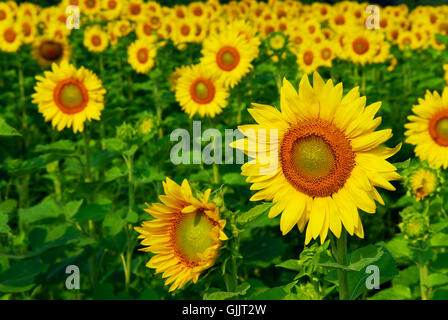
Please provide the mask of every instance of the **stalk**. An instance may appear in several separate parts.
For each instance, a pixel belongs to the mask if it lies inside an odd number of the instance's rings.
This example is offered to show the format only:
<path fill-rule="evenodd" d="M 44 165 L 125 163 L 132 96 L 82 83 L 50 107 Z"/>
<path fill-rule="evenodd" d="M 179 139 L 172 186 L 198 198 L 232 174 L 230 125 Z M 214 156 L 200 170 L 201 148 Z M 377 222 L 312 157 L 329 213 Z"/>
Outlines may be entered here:
<path fill-rule="evenodd" d="M 429 300 L 428 287 L 428 270 L 426 262 L 424 260 L 424 249 L 419 247 L 418 252 L 418 257 L 419 261 L 418 266 L 419 271 L 420 285 L 421 299 L 424 300 Z"/>
<path fill-rule="evenodd" d="M 332 243 L 332 252 L 333 256 L 338 264 L 345 266 L 347 265 L 347 241 L 346 234 L 345 230 L 342 230 L 339 239 L 333 240 Z M 346 270 L 338 269 L 339 289 L 339 300 L 348 300 L 350 296 L 349 297 L 348 278 L 348 273 Z"/>

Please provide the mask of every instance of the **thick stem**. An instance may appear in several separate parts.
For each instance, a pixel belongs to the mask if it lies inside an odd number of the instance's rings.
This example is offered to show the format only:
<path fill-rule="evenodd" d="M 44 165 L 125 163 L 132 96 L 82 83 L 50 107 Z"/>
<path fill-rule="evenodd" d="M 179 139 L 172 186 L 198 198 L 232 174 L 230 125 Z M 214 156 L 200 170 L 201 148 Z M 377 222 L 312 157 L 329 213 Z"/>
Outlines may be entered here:
<path fill-rule="evenodd" d="M 345 230 L 342 230 L 339 239 L 336 240 L 334 245 L 332 249 L 333 256 L 338 264 L 345 266 L 347 265 L 347 241 L 346 234 Z M 350 296 L 349 297 L 348 278 L 348 273 L 346 270 L 338 269 L 339 289 L 339 300 L 348 300 Z"/>
<path fill-rule="evenodd" d="M 426 262 L 424 260 L 424 249 L 420 250 L 419 251 L 418 255 L 419 259 L 419 264 L 418 264 L 420 280 L 420 285 L 421 299 L 424 300 L 429 300 L 428 291 L 428 287 L 427 283 L 428 277 L 428 271 Z"/>

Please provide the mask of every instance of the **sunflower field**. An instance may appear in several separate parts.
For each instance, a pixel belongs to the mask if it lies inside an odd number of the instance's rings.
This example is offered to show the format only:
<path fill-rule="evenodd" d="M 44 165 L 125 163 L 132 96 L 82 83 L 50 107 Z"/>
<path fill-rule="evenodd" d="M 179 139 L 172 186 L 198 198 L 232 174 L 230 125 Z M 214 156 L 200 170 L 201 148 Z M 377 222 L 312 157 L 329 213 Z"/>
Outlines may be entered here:
<path fill-rule="evenodd" d="M 402 4 L 381 6 L 365 2 L 339 1 L 325 2 L 286 0 L 197 1 L 95 0 L 66 0 L 58 1 L 0 1 L 0 300 L 88 300 L 95 299 L 173 300 L 448 300 L 448 48 L 448 3 L 433 1 L 431 5 Z"/>

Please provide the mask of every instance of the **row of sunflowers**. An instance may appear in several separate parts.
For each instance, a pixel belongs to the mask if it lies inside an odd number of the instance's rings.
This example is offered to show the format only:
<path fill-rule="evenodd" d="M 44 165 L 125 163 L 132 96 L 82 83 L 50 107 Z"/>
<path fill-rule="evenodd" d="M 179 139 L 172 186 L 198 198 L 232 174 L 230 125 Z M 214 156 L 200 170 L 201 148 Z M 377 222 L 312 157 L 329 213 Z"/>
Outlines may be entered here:
<path fill-rule="evenodd" d="M 131 0 L 63 0 L 57 6 L 41 7 L 31 3 L 0 2 L 0 160 L 0 297 L 7 299 L 341 299 L 448 299 L 448 201 L 448 191 L 444 185 L 448 162 L 448 6 L 374 6 L 344 0 L 333 5 L 318 2 L 241 0 L 222 4 L 216 0 L 167 7 L 155 1 Z M 228 152 L 246 155 L 246 163 L 206 161 L 206 153 L 216 160 Z M 182 148 L 184 163 L 172 161 L 179 151 L 176 129 L 185 129 L 190 140 Z M 66 284 L 66 266 L 78 266 L 82 280 Z M 225 132 L 238 128 L 243 137 L 218 144 Z M 379 277 L 366 278 L 373 265 Z M 197 135 L 197 122 L 205 132 Z M 205 150 L 198 154 L 195 145 Z"/>

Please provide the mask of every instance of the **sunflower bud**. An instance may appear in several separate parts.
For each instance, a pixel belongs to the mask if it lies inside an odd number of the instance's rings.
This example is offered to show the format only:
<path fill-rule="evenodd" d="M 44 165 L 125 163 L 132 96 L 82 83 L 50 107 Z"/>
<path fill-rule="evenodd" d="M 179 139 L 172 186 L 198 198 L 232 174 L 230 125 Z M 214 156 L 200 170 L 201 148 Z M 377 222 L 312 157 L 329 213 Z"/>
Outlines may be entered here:
<path fill-rule="evenodd" d="M 399 228 L 403 233 L 405 238 L 413 242 L 423 241 L 427 240 L 430 234 L 430 225 L 428 216 L 424 213 L 414 212 L 402 212 L 402 223 L 399 224 Z"/>

